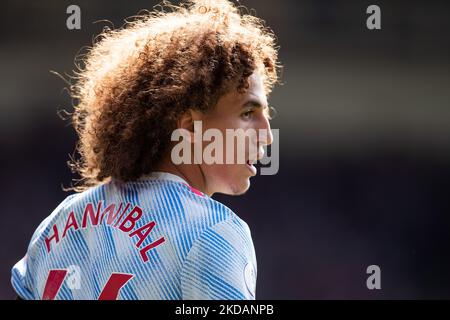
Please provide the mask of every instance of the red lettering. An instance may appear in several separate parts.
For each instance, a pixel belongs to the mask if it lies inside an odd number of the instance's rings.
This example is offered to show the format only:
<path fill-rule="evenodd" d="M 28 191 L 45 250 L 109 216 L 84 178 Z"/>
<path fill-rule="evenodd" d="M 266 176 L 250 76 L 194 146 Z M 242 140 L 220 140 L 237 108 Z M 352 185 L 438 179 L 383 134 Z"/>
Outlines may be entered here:
<path fill-rule="evenodd" d="M 79 227 L 75 218 L 73 210 L 72 213 L 71 211 L 67 220 L 65 228 L 63 234 L 62 238 L 64 238 L 65 237 L 68 230 L 72 227 L 74 227 L 74 231 L 75 231 L 79 229 Z"/>
<path fill-rule="evenodd" d="M 140 255 L 144 262 L 147 262 L 149 259 L 147 255 L 147 252 L 165 242 L 165 238 L 163 237 L 161 237 L 161 238 L 153 242 L 140 250 Z"/>
<path fill-rule="evenodd" d="M 112 203 L 104 209 L 100 216 L 101 216 L 100 220 L 100 224 L 102 223 L 104 218 L 107 213 L 108 215 L 108 220 L 106 221 L 113 220 L 117 216 L 118 212 L 114 215 L 115 204 L 113 203 Z M 119 212 L 121 208 L 121 205 L 118 210 Z M 112 215 L 112 219 L 111 217 Z M 122 206 L 122 203 L 121 204 Z"/>
<path fill-rule="evenodd" d="M 54 238 L 57 244 L 59 242 L 59 238 L 58 231 L 56 224 L 54 224 L 52 230 L 53 228 L 53 235 L 49 238 L 45 237 L 45 243 L 47 248 L 47 252 L 50 252 L 50 243 Z"/>
<path fill-rule="evenodd" d="M 67 273 L 67 270 L 60 270 L 56 269 L 54 270 L 50 270 L 48 275 L 43 294 L 42 300 L 54 300 L 57 294 L 61 287 Z"/>
<path fill-rule="evenodd" d="M 152 230 L 155 224 L 155 222 L 153 221 L 132 232 L 129 236 L 130 238 L 134 236 L 138 236 L 139 240 L 136 244 L 136 247 L 139 247 Z"/>
<path fill-rule="evenodd" d="M 128 232 L 132 230 L 135 226 L 136 222 L 142 215 L 142 209 L 137 206 L 136 205 L 133 209 L 127 216 L 123 221 L 119 227 L 119 229 L 123 231 L 124 232 Z M 124 226 L 128 223 L 126 222 L 130 222 L 130 225 L 128 226 Z M 133 215 L 136 213 L 136 216 Z"/>
<path fill-rule="evenodd" d="M 99 300 L 117 300 L 118 295 L 121 288 L 132 278 L 133 278 L 133 275 L 120 273 L 112 273 L 110 277 L 100 295 L 98 299 Z"/>
<path fill-rule="evenodd" d="M 114 226 L 115 227 L 117 227 L 124 214 L 128 209 L 130 205 L 130 203 L 127 203 L 126 207 L 125 208 L 122 212 L 120 216 Z"/>
<path fill-rule="evenodd" d="M 93 205 L 92 203 L 88 203 L 85 208 L 85 210 L 83 216 L 82 224 L 82 228 L 86 228 L 87 223 L 87 219 L 88 215 L 88 213 L 92 224 L 92 226 L 94 226 L 98 225 L 100 214 L 99 214 L 102 203 L 102 201 L 100 201 L 98 205 L 97 211 L 95 214 L 94 211 Z"/>
<path fill-rule="evenodd" d="M 100 294 L 98 300 L 116 300 L 121 289 L 127 282 L 133 278 L 133 275 L 129 274 L 119 273 L 112 273 Z M 54 300 L 62 285 L 68 271 L 65 269 L 51 269 L 47 278 L 43 295 L 42 300 Z"/>

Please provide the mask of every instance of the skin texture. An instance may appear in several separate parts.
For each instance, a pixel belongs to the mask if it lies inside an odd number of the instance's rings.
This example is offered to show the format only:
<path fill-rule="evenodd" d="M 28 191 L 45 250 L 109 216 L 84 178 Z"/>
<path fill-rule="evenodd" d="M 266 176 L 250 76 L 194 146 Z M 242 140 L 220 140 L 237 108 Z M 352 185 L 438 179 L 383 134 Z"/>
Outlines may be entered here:
<path fill-rule="evenodd" d="M 178 127 L 189 131 L 193 151 L 195 139 L 194 130 L 194 121 L 202 121 L 202 131 L 212 128 L 220 130 L 225 140 L 223 153 L 225 156 L 226 136 L 226 129 L 253 129 L 257 131 L 261 129 L 266 130 L 267 135 L 257 135 L 255 139 L 245 139 L 245 159 L 254 162 L 263 157 L 264 151 L 262 146 L 271 144 L 273 140 L 270 124 L 266 94 L 261 76 L 255 72 L 248 79 L 248 89 L 241 93 L 234 89 L 222 96 L 214 108 L 206 112 L 190 110 L 178 119 Z M 203 160 L 202 164 L 184 164 L 176 165 L 172 162 L 170 151 L 166 154 L 158 167 L 157 171 L 168 172 L 179 176 L 186 180 L 191 186 L 210 196 L 217 192 L 230 195 L 239 195 L 244 193 L 250 188 L 250 178 L 256 174 L 246 163 L 242 164 L 237 162 L 237 144 L 234 152 L 235 158 L 232 164 L 206 164 Z M 202 142 L 204 147 L 210 142 Z M 249 152 L 253 149 L 257 152 Z M 252 149 L 249 145 L 254 144 Z"/>

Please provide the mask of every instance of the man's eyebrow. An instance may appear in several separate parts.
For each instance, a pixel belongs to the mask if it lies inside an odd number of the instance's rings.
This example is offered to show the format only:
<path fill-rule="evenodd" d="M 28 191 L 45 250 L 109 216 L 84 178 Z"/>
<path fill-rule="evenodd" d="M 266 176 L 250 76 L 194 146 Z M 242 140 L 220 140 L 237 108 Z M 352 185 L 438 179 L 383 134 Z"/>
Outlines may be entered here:
<path fill-rule="evenodd" d="M 252 107 L 259 108 L 267 108 L 267 106 L 262 104 L 259 100 L 253 99 L 249 99 L 251 100 L 247 100 L 242 106 L 242 108 Z"/>

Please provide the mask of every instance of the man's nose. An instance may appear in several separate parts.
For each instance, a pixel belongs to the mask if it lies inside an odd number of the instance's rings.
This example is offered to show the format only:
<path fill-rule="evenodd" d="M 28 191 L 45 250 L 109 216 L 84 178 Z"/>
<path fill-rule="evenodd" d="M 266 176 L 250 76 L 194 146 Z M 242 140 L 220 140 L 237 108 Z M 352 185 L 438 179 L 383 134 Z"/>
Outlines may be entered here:
<path fill-rule="evenodd" d="M 268 145 L 272 144 L 273 140 L 273 136 L 269 120 L 267 116 L 264 116 L 262 122 L 260 129 L 259 136 L 259 144 L 262 145 Z"/>

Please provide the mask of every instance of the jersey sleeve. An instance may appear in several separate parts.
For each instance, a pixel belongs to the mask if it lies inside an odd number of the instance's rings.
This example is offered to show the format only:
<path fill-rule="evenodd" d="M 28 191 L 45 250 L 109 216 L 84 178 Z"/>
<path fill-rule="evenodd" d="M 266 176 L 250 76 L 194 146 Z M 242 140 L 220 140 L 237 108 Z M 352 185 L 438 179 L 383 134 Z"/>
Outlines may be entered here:
<path fill-rule="evenodd" d="M 16 263 L 12 270 L 12 274 L 11 281 L 13 288 L 20 298 L 26 300 L 31 300 L 35 299 L 32 291 L 29 285 L 27 268 L 27 264 L 28 258 L 26 254 L 20 261 Z"/>
<path fill-rule="evenodd" d="M 181 277 L 182 299 L 187 300 L 254 300 L 256 285 L 256 258 L 249 228 L 245 223 L 236 216 L 214 225 L 205 230 L 192 246 L 182 268 Z"/>
<path fill-rule="evenodd" d="M 22 299 L 27 300 L 40 299 L 33 293 L 37 290 L 33 290 L 35 281 L 34 277 L 35 273 L 33 267 L 39 251 L 39 245 L 42 233 L 44 232 L 55 215 L 68 204 L 70 200 L 74 198 L 76 193 L 65 198 L 54 210 L 51 215 L 44 219 L 35 231 L 30 242 L 25 256 L 14 265 L 11 272 L 11 283 L 14 290 Z"/>
<path fill-rule="evenodd" d="M 25 300 L 29 300 L 38 299 L 38 297 L 35 297 L 33 293 L 34 282 L 33 275 L 33 264 L 39 251 L 39 241 L 42 233 L 46 228 L 51 217 L 47 217 L 39 226 L 35 231 L 30 242 L 25 256 L 14 265 L 11 272 L 11 283 L 15 291 L 21 298 Z"/>

